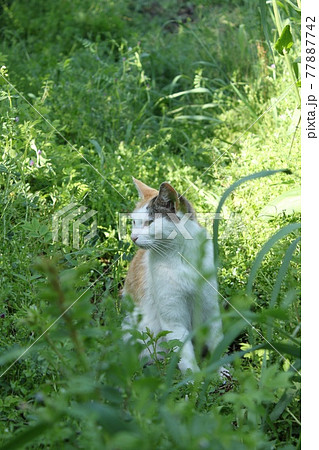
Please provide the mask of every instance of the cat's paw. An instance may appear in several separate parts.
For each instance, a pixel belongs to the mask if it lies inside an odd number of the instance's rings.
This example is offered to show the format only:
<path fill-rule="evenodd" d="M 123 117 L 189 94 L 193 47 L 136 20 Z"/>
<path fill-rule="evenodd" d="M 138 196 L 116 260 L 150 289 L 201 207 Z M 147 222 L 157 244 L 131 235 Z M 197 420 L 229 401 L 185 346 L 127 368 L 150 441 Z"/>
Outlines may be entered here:
<path fill-rule="evenodd" d="M 200 370 L 195 360 L 189 360 L 182 358 L 178 364 L 178 366 L 181 372 L 184 374 L 187 372 L 196 373 L 200 372 Z"/>
<path fill-rule="evenodd" d="M 231 381 L 232 380 L 232 376 L 229 370 L 224 367 L 220 367 L 218 370 L 218 373 L 221 379 L 227 380 Z"/>

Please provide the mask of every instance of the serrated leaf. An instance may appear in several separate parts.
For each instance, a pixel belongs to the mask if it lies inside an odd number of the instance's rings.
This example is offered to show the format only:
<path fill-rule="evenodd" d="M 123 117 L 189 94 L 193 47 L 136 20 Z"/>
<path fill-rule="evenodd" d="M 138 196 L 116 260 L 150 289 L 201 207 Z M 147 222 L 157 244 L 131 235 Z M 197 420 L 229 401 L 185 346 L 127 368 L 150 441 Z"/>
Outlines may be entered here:
<path fill-rule="evenodd" d="M 172 349 L 176 347 L 180 347 L 184 344 L 182 342 L 177 339 L 171 339 L 173 340 L 165 341 L 161 342 L 159 345 L 163 348 L 168 349 Z"/>
<path fill-rule="evenodd" d="M 284 27 L 284 28 L 280 36 L 275 44 L 275 49 L 277 50 L 279 54 L 284 55 L 284 50 L 288 53 L 293 44 L 293 40 L 292 35 L 290 30 L 290 26 L 289 24 Z"/>
<path fill-rule="evenodd" d="M 164 330 L 160 331 L 156 336 L 156 340 L 161 339 L 159 338 L 164 337 L 171 333 L 172 333 L 172 331 Z"/>

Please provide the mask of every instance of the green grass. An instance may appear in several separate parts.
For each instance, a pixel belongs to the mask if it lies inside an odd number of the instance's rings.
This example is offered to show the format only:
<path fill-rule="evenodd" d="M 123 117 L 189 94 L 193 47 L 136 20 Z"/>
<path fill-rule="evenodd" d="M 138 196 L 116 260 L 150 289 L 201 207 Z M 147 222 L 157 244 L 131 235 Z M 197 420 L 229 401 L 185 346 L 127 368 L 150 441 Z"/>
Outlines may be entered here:
<path fill-rule="evenodd" d="M 273 49 L 278 35 L 271 5 L 248 0 L 183 2 L 168 0 L 162 2 L 98 1 L 12 1 L 3 2 L 1 19 L 0 76 L 1 147 L 0 164 L 0 353 L 1 388 L 0 441 L 4 448 L 33 448 L 188 449 L 199 448 L 232 449 L 298 448 L 300 436 L 300 377 L 291 364 L 299 370 L 300 312 L 300 242 L 297 228 L 275 243 L 265 255 L 253 281 L 252 295 L 247 296 L 248 275 L 261 248 L 280 228 L 299 221 L 299 214 L 279 214 L 266 222 L 258 214 L 272 200 L 300 184 L 300 169 L 298 119 L 298 102 L 287 60 Z M 219 226 L 219 287 L 221 295 L 255 326 L 255 330 L 227 303 L 223 311 L 225 338 L 217 352 L 201 363 L 202 371 L 191 385 L 176 369 L 177 355 L 169 351 L 167 358 L 143 369 L 138 359 L 139 344 L 123 345 L 120 324 L 130 305 L 120 300 L 119 293 L 135 250 L 129 241 L 119 241 L 117 231 L 118 213 L 131 211 L 137 198 L 131 175 L 155 187 L 166 179 L 187 196 L 198 212 L 215 212 L 222 194 L 236 181 L 257 171 L 290 168 L 292 175 L 282 173 L 244 183 L 230 194 L 222 209 L 226 219 Z M 89 229 L 87 223 L 80 226 L 81 248 L 52 241 L 52 215 L 72 202 L 97 212 L 98 237 L 87 243 L 82 242 Z M 294 43 L 289 53 L 290 64 L 299 56 L 299 13 L 286 1 L 279 5 L 282 25 L 290 24 Z M 231 362 L 234 380 L 223 385 L 215 374 L 221 358 Z M 74 306 L 38 340 L 36 339 L 74 302 Z M 6 369 L 31 345 L 30 350 L 10 368 Z M 198 338 L 206 332 L 200 328 Z"/>

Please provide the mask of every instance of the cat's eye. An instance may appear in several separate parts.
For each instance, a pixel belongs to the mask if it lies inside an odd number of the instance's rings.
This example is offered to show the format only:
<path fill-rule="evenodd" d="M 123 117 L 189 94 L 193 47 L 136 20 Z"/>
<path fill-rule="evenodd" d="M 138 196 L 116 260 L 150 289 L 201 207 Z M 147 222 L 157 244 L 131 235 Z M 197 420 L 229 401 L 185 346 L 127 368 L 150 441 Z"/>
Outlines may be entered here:
<path fill-rule="evenodd" d="M 144 226 L 150 226 L 151 224 L 151 222 L 152 224 L 154 220 L 152 219 L 149 220 L 144 222 Z"/>

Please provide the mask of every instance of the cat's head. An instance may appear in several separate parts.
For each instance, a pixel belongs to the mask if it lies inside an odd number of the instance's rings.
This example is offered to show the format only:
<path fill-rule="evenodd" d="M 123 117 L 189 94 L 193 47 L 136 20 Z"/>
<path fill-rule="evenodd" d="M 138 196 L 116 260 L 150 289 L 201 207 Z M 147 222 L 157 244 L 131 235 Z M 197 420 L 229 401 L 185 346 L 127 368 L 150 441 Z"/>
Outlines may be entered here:
<path fill-rule="evenodd" d="M 167 182 L 163 182 L 157 190 L 150 187 L 133 177 L 133 181 L 139 194 L 140 199 L 131 215 L 133 220 L 131 237 L 134 243 L 142 248 L 151 248 L 164 242 L 172 241 L 183 233 L 182 227 L 176 226 L 183 218 L 186 215 L 187 220 L 194 221 L 196 220 L 195 212 L 192 206 L 184 197 L 179 195 L 175 189 Z"/>

